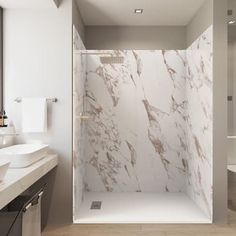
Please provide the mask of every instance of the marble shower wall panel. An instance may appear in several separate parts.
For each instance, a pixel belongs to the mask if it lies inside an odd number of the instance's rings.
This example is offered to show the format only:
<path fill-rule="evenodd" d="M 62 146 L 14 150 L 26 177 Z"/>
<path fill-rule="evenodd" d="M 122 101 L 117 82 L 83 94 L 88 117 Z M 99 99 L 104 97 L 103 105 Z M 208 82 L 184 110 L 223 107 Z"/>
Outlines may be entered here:
<path fill-rule="evenodd" d="M 187 58 L 186 87 L 186 97 L 188 102 L 186 126 L 187 124 L 188 155 L 187 153 L 188 158 L 187 193 L 200 207 L 208 216 L 212 217 L 212 161 L 213 153 L 212 149 L 213 145 L 212 134 L 212 128 L 213 104 L 212 106 L 213 90 L 213 38 L 212 27 L 211 27 L 201 35 L 188 49 L 186 54 Z"/>
<path fill-rule="evenodd" d="M 73 206 L 74 208 L 74 219 L 78 218 L 79 211 L 79 207 L 82 200 L 83 194 L 84 183 L 85 165 L 84 166 L 85 154 L 84 150 L 85 144 L 85 126 L 80 117 L 80 115 L 85 109 L 85 89 L 86 67 L 86 56 L 82 55 L 81 53 L 85 48 L 81 39 L 75 27 L 73 27 L 73 186 L 74 196 L 73 194 L 74 202 Z"/>
<path fill-rule="evenodd" d="M 186 137 L 186 107 L 187 103 L 185 95 L 186 56 L 184 51 L 125 51 L 89 51 L 89 53 L 108 53 L 112 56 L 124 57 L 124 64 L 101 64 L 100 55 L 87 55 L 86 95 L 87 113 L 91 117 L 86 126 L 87 135 L 86 148 L 86 158 L 85 185 L 86 191 L 131 192 L 185 192 L 187 166 L 186 153 L 187 148 Z"/>

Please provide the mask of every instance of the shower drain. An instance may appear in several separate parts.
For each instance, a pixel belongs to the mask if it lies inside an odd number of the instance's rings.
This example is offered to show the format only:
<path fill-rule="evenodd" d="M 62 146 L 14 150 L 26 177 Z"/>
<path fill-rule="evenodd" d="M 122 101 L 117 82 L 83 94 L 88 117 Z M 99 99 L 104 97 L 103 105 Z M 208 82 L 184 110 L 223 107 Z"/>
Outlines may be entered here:
<path fill-rule="evenodd" d="M 101 209 L 102 201 L 93 201 L 91 205 L 91 208 L 89 209 L 94 210 L 100 210 Z"/>

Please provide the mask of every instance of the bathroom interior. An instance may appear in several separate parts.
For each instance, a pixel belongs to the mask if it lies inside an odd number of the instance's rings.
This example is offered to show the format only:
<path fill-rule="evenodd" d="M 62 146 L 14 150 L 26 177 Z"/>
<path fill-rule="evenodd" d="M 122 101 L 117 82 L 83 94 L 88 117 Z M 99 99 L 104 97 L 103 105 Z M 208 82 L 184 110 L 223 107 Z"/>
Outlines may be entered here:
<path fill-rule="evenodd" d="M 0 25 L 1 31 L 0 44 L 1 98 L 2 120 L 7 127 L 0 127 L 1 148 L 0 153 L 0 235 L 20 235 L 27 236 L 45 229 L 48 225 L 59 224 L 200 224 L 227 223 L 228 209 L 236 210 L 236 171 L 235 144 L 236 136 L 235 123 L 235 87 L 234 65 L 236 34 L 236 1 L 208 0 L 131 0 L 127 1 L 87 0 L 0 0 Z M 15 207 L 20 200 L 25 201 L 22 209 Z M 32 203 L 36 195 L 37 205 Z M 36 223 L 31 220 L 36 215 Z"/>

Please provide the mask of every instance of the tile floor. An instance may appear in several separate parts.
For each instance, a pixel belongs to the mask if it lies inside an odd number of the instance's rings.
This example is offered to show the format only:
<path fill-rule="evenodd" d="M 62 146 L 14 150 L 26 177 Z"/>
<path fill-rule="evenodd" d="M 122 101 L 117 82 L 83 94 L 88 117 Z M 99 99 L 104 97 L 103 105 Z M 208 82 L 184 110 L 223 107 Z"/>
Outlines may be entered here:
<path fill-rule="evenodd" d="M 62 226 L 51 226 L 46 228 L 41 236 L 236 236 L 236 212 L 232 211 L 229 211 L 229 220 L 228 225 L 202 224 L 197 225 L 195 224 L 182 225 L 180 224 L 176 225 L 172 224 L 124 224 L 126 225 L 118 224 L 100 224 L 98 225 L 94 224 L 90 225 L 74 224 Z"/>

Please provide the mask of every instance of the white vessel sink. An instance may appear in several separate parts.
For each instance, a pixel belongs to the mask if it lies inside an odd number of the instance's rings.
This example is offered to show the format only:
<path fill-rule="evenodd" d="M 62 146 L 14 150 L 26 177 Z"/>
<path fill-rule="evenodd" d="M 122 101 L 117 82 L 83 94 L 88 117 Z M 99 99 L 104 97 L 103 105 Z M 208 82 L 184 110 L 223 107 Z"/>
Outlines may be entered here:
<path fill-rule="evenodd" d="M 3 181 L 4 178 L 6 174 L 9 167 L 10 163 L 9 161 L 0 160 L 0 182 Z"/>
<path fill-rule="evenodd" d="M 15 145 L 5 148 L 0 149 L 0 160 L 6 161 L 10 162 L 10 168 L 23 168 L 33 164 L 34 163 L 45 157 L 48 151 L 48 145 L 42 144 L 21 144 L 19 145 Z"/>

